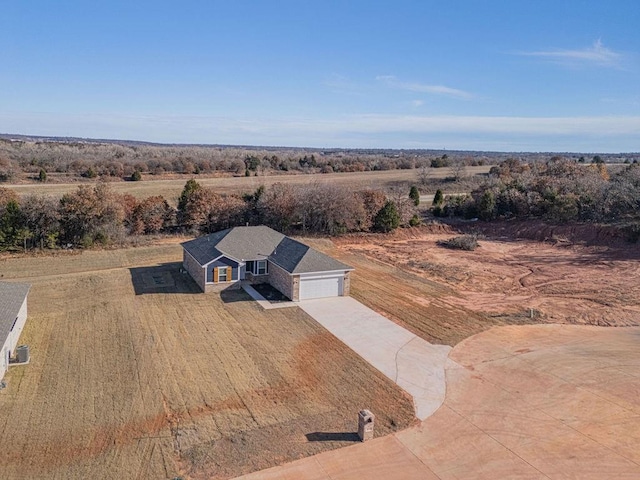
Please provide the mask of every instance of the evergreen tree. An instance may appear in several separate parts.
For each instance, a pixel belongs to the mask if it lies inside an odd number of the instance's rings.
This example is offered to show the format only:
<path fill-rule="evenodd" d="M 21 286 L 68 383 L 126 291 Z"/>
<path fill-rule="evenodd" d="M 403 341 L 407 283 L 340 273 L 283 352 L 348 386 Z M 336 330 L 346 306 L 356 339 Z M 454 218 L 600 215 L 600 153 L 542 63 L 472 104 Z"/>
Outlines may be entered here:
<path fill-rule="evenodd" d="M 496 199 L 494 193 L 490 190 L 486 190 L 483 194 L 480 200 L 479 205 L 479 214 L 481 218 L 485 220 L 491 220 L 494 216 L 494 211 L 496 207 Z"/>
<path fill-rule="evenodd" d="M 418 189 L 414 184 L 410 189 L 409 196 L 413 201 L 415 206 L 418 206 L 420 203 L 420 193 Z"/>
<path fill-rule="evenodd" d="M 377 214 L 374 221 L 374 225 L 377 230 L 384 232 L 389 232 L 397 228 L 400 224 L 400 217 L 394 202 L 388 200 Z"/>
<path fill-rule="evenodd" d="M 439 207 L 443 204 L 444 200 L 444 196 L 442 191 L 439 188 L 435 193 L 432 205 L 435 207 Z"/>
<path fill-rule="evenodd" d="M 179 199 L 178 206 L 178 211 L 183 213 L 191 196 L 197 191 L 201 189 L 201 185 L 193 179 L 189 179 L 186 183 Z"/>
<path fill-rule="evenodd" d="M 177 208 L 177 216 L 178 224 L 184 226 L 185 222 L 188 222 L 188 217 L 190 217 L 189 208 L 198 195 L 202 190 L 202 186 L 192 178 L 186 182 L 180 197 Z"/>
<path fill-rule="evenodd" d="M 8 250 L 19 246 L 29 238 L 29 232 L 25 224 L 24 216 L 17 201 L 11 199 L 6 205 L 0 216 L 0 250 Z"/>

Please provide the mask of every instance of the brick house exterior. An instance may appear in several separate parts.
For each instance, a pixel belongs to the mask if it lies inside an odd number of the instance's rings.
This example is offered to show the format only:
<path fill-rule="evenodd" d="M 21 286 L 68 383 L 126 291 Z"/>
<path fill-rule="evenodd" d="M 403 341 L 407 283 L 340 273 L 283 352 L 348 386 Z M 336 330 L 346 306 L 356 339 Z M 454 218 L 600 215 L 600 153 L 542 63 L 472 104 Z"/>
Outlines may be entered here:
<path fill-rule="evenodd" d="M 302 243 L 265 226 L 248 226 L 228 229 L 183 243 L 183 266 L 203 292 L 218 291 L 228 288 L 240 286 L 240 282 L 256 283 L 268 283 L 293 301 L 331 296 L 350 295 L 350 272 L 354 269 Z"/>

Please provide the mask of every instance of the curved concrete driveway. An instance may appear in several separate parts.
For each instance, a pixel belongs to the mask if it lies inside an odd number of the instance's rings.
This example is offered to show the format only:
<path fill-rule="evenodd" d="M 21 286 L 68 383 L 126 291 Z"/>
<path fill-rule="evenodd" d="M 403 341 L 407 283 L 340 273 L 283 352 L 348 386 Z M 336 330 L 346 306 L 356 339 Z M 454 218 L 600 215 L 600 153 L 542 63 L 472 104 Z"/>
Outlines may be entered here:
<path fill-rule="evenodd" d="M 467 339 L 456 346 L 449 356 L 456 361 L 447 367 L 447 396 L 441 408 L 418 426 L 364 443 L 328 452 L 242 477 L 246 480 L 355 480 L 365 478 L 383 478 L 388 480 L 531 479 L 639 479 L 640 473 L 640 328 L 614 328 L 548 325 L 495 328 Z"/>
<path fill-rule="evenodd" d="M 432 345 L 350 297 L 334 297 L 298 302 L 301 308 L 334 335 L 412 396 L 417 418 L 423 420 L 434 413 L 441 405 L 444 400 L 446 388 L 445 379 L 445 366 L 451 347 L 440 345 Z"/>

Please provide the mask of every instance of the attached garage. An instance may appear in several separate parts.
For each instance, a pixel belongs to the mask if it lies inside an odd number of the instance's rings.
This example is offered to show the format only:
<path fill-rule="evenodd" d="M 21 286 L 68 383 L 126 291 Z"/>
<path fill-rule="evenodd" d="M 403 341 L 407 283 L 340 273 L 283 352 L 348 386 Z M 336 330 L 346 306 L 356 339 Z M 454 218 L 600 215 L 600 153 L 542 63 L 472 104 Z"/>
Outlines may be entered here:
<path fill-rule="evenodd" d="M 322 274 L 300 275 L 299 300 L 305 300 L 317 298 L 340 296 L 344 295 L 344 272 L 337 274 Z"/>
<path fill-rule="evenodd" d="M 183 243 L 183 266 L 194 279 L 203 291 L 218 291 L 238 282 L 259 283 L 268 283 L 292 301 L 350 295 L 350 273 L 353 268 L 325 254 L 265 226 L 246 226 L 232 228 L 218 232 Z"/>

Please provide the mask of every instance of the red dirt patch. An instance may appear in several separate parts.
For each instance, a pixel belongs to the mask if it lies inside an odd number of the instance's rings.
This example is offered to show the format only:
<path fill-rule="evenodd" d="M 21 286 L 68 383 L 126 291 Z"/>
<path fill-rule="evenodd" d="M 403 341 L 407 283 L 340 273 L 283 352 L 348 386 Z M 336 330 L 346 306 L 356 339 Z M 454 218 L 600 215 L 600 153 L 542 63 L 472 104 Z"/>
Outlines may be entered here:
<path fill-rule="evenodd" d="M 454 251 L 437 246 L 437 241 L 459 234 L 448 225 L 432 225 L 419 228 L 402 229 L 389 235 L 363 235 L 342 237 L 334 240 L 336 247 L 332 252 L 342 256 L 345 261 L 355 263 L 353 295 L 368 303 L 373 302 L 374 306 L 428 340 L 454 344 L 464 337 L 495 325 L 519 323 L 559 323 L 622 326 L 640 325 L 640 291 L 633 286 L 640 284 L 640 247 L 618 243 L 614 247 L 571 243 L 564 241 L 545 242 L 522 239 L 516 240 L 505 238 L 481 239 L 479 248 L 474 251 Z M 378 296 L 390 295 L 389 300 L 369 298 L 366 289 L 360 289 L 360 281 L 366 282 L 366 288 L 374 288 Z M 434 324 L 458 330 L 462 337 L 444 332 Z M 470 320 L 486 326 L 470 329 L 464 324 Z M 383 288 L 384 281 L 394 285 L 388 292 Z M 371 269 L 371 260 L 381 265 L 379 269 Z M 436 307 L 447 314 L 445 318 L 437 314 Z M 382 264 L 393 270 L 385 273 Z M 369 263 L 359 261 L 363 256 Z M 471 312 L 481 316 L 476 319 Z"/>

